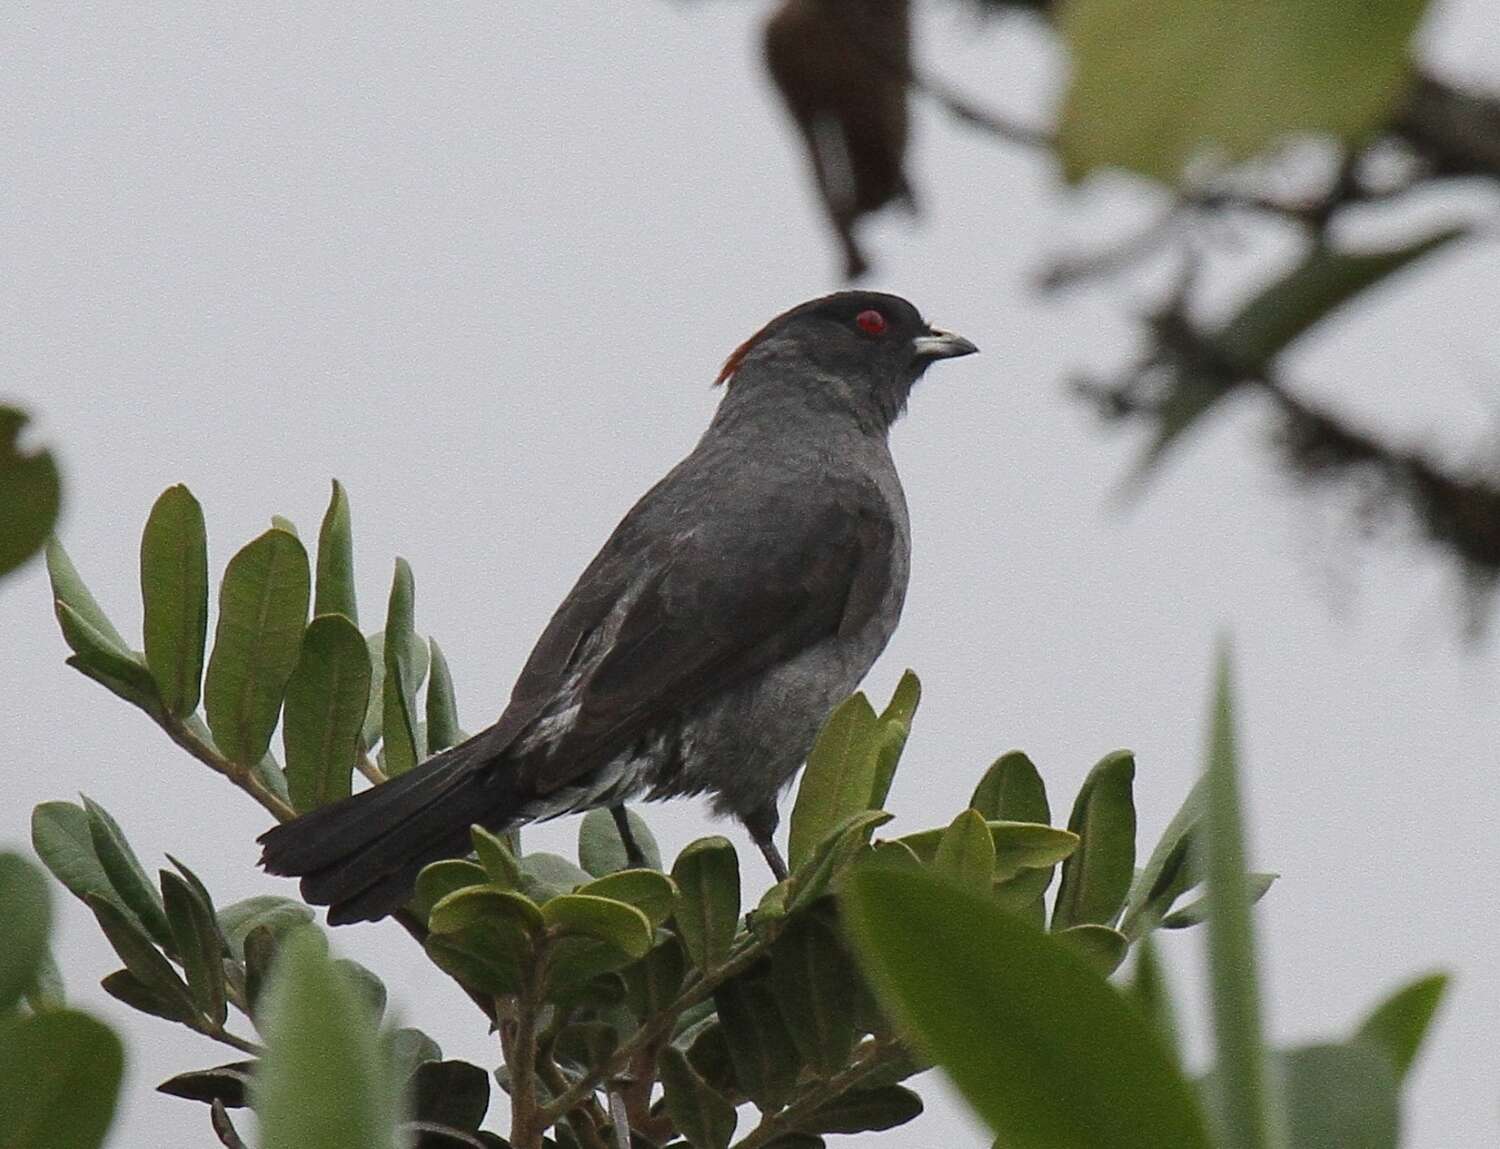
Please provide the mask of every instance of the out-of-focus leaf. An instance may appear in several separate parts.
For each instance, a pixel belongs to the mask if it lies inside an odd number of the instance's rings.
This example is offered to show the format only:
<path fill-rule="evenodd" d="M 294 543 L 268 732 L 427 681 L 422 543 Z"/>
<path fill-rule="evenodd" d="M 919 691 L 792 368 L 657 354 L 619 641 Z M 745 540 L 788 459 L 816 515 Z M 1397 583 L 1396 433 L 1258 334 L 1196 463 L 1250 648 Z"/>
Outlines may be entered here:
<path fill-rule="evenodd" d="M 170 924 L 175 951 L 180 957 L 191 995 L 200 1012 L 216 1025 L 222 1025 L 227 1017 L 227 1004 L 223 944 L 211 908 L 185 880 L 174 873 L 163 870 L 160 875 L 167 919 Z"/>
<path fill-rule="evenodd" d="M 1124 959 L 1129 947 L 1129 942 L 1123 934 L 1109 927 L 1095 924 L 1082 924 L 1059 931 L 1056 935 L 1059 940 L 1070 946 L 1092 964 L 1106 978 L 1115 971 Z"/>
<path fill-rule="evenodd" d="M 881 726 L 865 694 L 857 693 L 840 705 L 827 720 L 808 756 L 806 768 L 800 783 L 790 820 L 788 859 L 791 870 L 798 870 L 835 827 L 851 815 L 868 809 L 876 778 L 875 749 Z"/>
<path fill-rule="evenodd" d="M 1248 891 L 1228 651 L 1221 651 L 1218 661 L 1205 777 L 1204 866 L 1206 891 L 1214 906 L 1207 939 L 1210 990 L 1216 1050 L 1216 1090 L 1211 1094 L 1222 1149 L 1262 1149 L 1279 1144 L 1276 1127 L 1279 1110 L 1268 1071 L 1260 1014 L 1258 969 Z"/>
<path fill-rule="evenodd" d="M 1289 1135 L 1286 1143 L 1298 1147 L 1336 1147 L 1340 1149 L 1397 1149 L 1400 1128 L 1399 1077 L 1389 1059 L 1379 1050 L 1358 1041 L 1350 1044 L 1311 1045 L 1277 1054 L 1276 1079 L 1280 1082 Z"/>
<path fill-rule="evenodd" d="M 1456 227 L 1394 249 L 1364 253 L 1344 252 L 1316 246 L 1296 268 L 1252 298 L 1218 333 L 1218 342 L 1228 358 L 1248 374 L 1261 370 L 1301 335 L 1343 305 L 1419 259 L 1442 248 L 1468 232 Z"/>
<path fill-rule="evenodd" d="M 591 880 L 591 875 L 560 855 L 536 851 L 518 859 L 521 875 L 521 891 L 538 902 L 544 901 L 559 894 L 570 892 Z"/>
<path fill-rule="evenodd" d="M 1179 929 L 1191 927 L 1208 920 L 1212 912 L 1211 899 L 1205 896 L 1165 916 L 1160 923 L 1163 929 Z M 1269 890 L 1280 875 L 1272 873 L 1251 872 L 1246 875 L 1248 897 L 1252 904 L 1258 902 Z"/>
<path fill-rule="evenodd" d="M 121 1042 L 107 1026 L 89 1016 L 70 1010 L 61 1010 L 0 1023 L 0 1144 L 9 1149 L 95 1149 L 102 1144 L 114 1114 L 124 1062 Z"/>
<path fill-rule="evenodd" d="M 352 530 L 349 503 L 344 487 L 334 478 L 332 486 L 330 501 L 320 526 L 316 560 L 315 616 L 340 614 L 357 627 L 359 623 L 354 580 Z"/>
<path fill-rule="evenodd" d="M 947 876 L 961 884 L 977 890 L 989 891 L 994 870 L 995 848 L 987 826 L 982 816 L 974 809 L 967 809 L 959 814 L 941 836 L 932 863 L 934 870 Z"/>
<path fill-rule="evenodd" d="M 44 949 L 41 959 L 34 968 L 32 981 L 24 991 L 26 1002 L 34 1013 L 52 1012 L 66 1007 L 66 992 L 61 973 L 49 949 Z"/>
<path fill-rule="evenodd" d="M 256 1062 L 243 1061 L 175 1075 L 157 1086 L 157 1091 L 171 1096 L 210 1104 L 217 1100 L 227 1108 L 242 1108 L 248 1105 L 248 1090 Z"/>
<path fill-rule="evenodd" d="M 108 900 L 124 904 L 157 945 L 170 949 L 173 942 L 173 935 L 164 911 L 160 894 L 150 881 L 119 825 L 104 809 L 84 795 L 83 801 L 94 852 L 117 897 Z"/>
<path fill-rule="evenodd" d="M 187 986 L 138 925 L 124 914 L 114 903 L 96 895 L 88 895 L 86 901 L 107 938 L 133 978 L 169 1008 L 173 1019 L 189 1023 L 195 1021 L 200 1013 Z"/>
<path fill-rule="evenodd" d="M 1133 755 L 1126 750 L 1109 754 L 1094 767 L 1080 789 L 1069 820 L 1069 830 L 1079 836 L 1079 847 L 1062 864 L 1061 878 L 1052 918 L 1054 931 L 1085 923 L 1111 925 L 1122 908 L 1134 875 L 1136 821 L 1132 792 L 1135 766 Z"/>
<path fill-rule="evenodd" d="M 554 930 L 591 937 L 613 947 L 633 959 L 641 958 L 650 950 L 654 936 L 651 922 L 641 910 L 632 905 L 610 898 L 577 893 L 558 896 L 545 903 L 540 910 L 548 927 Z"/>
<path fill-rule="evenodd" d="M 334 964 L 354 985 L 368 1005 L 377 1023 L 383 1018 L 388 998 L 388 992 L 382 980 L 372 971 L 363 965 L 350 959 L 337 959 Z"/>
<path fill-rule="evenodd" d="M 317 936 L 300 930 L 285 940 L 262 1005 L 261 1025 L 267 1049 L 253 1083 L 253 1096 L 264 1149 L 383 1149 L 396 1143 L 397 1096 L 373 1016 L 355 986 L 327 956 Z"/>
<path fill-rule="evenodd" d="M 430 754 L 457 744 L 464 738 L 459 725 L 453 682 L 446 658 L 435 640 L 430 640 L 430 676 L 426 694 L 426 727 L 427 749 Z"/>
<path fill-rule="evenodd" d="M 1010 751 L 1003 755 L 987 770 L 970 799 L 969 806 L 980 813 L 987 821 L 1013 821 L 1046 825 L 1050 823 L 1051 815 L 1044 784 L 1037 769 L 1028 756 L 1019 751 Z"/>
<path fill-rule="evenodd" d="M 882 1001 L 904 1030 L 944 1068 L 964 1095 L 1012 1149 L 1107 1145 L 1114 1149 L 1208 1149 L 1210 1142 L 1194 1094 L 1143 1019 L 1080 955 L 984 898 L 927 873 L 869 866 L 853 873 L 844 891 L 845 922 Z M 943 955 L 943 977 L 932 977 L 933 954 Z"/>
<path fill-rule="evenodd" d="M 1041 824 L 997 821 L 987 821 L 995 851 L 995 879 L 1002 880 L 1014 876 L 1023 869 L 1051 867 L 1070 856 L 1078 847 L 1079 838 L 1070 831 Z M 932 864 L 943 833 L 942 829 L 929 829 L 895 839 L 906 846 L 925 864 Z"/>
<path fill-rule="evenodd" d="M 143 606 L 145 655 L 167 712 L 180 717 L 195 712 L 200 696 L 208 613 L 208 580 L 205 524 L 202 509 L 187 487 L 180 484 L 167 489 L 154 503 L 143 534 L 140 551 L 140 571 Z"/>
<path fill-rule="evenodd" d="M 580 822 L 578 841 L 579 862 L 587 873 L 597 878 L 633 866 L 611 812 L 604 807 L 588 811 Z M 660 849 L 646 822 L 634 810 L 626 810 L 632 837 L 644 856 L 646 866 L 654 870 L 662 869 Z"/>
<path fill-rule="evenodd" d="M 0 949 L 0 1018 L 4 1018 L 35 983 L 38 971 L 47 955 L 47 945 L 51 922 L 50 900 L 44 877 L 36 867 L 16 853 L 0 853 L 0 924 L 4 931 L 5 944 Z"/>
<path fill-rule="evenodd" d="M 608 898 L 631 905 L 643 913 L 653 928 L 660 926 L 672 916 L 677 899 L 677 888 L 672 879 L 656 870 L 620 870 L 577 888 L 577 894 Z"/>
<path fill-rule="evenodd" d="M 1410 66 L 1411 38 L 1426 7 L 1424 0 L 1373 0 L 1355 7 L 1338 0 L 1277 0 L 1244 10 L 1229 0 L 1075 0 L 1060 7 L 1057 22 L 1071 53 L 1072 76 L 1061 114 L 1058 147 L 1065 175 L 1073 181 L 1100 167 L 1120 166 L 1168 183 L 1178 180 L 1187 162 L 1204 151 L 1230 163 L 1250 158 L 1293 134 L 1324 133 L 1354 142 L 1378 127 L 1404 92 Z"/>
<path fill-rule="evenodd" d="M 795 1087 L 800 1069 L 800 1059 L 796 1045 L 778 1008 L 769 978 L 762 972 L 753 971 L 730 980 L 717 989 L 714 998 L 738 1081 L 744 1093 L 762 1110 L 773 1110 L 786 1103 Z"/>
<path fill-rule="evenodd" d="M 683 1054 L 674 1047 L 667 1046 L 658 1061 L 666 1111 L 678 1133 L 695 1149 L 727 1149 L 737 1124 L 735 1107 L 699 1076 Z"/>
<path fill-rule="evenodd" d="M 384 761 L 387 774 L 392 777 L 405 773 L 425 756 L 425 747 L 419 744 L 415 698 L 421 681 L 412 651 L 414 645 L 423 645 L 414 634 L 414 582 L 410 566 L 404 559 L 398 557 L 388 604 L 384 641 L 383 720 Z"/>
<path fill-rule="evenodd" d="M 1383 1000 L 1359 1027 L 1356 1037 L 1380 1048 L 1390 1058 L 1398 1077 L 1404 1077 L 1416 1057 L 1446 990 L 1448 975 L 1435 972 L 1410 982 Z"/>
<path fill-rule="evenodd" d="M 521 876 L 520 865 L 503 837 L 491 833 L 479 825 L 471 826 L 471 839 L 476 853 L 489 881 L 498 887 L 512 889 L 519 887 Z"/>
<path fill-rule="evenodd" d="M 469 1131 L 477 1129 L 488 1108 L 490 1096 L 489 1074 L 480 1067 L 460 1060 L 434 1061 L 422 1063 L 416 1068 L 411 1084 L 411 1113 L 415 1119 Z"/>
<path fill-rule="evenodd" d="M 916 1093 L 899 1085 L 891 1085 L 878 1088 L 864 1088 L 847 1091 L 813 1112 L 800 1125 L 802 1131 L 815 1134 L 849 1134 L 889 1130 L 913 1120 L 923 1112 L 923 1102 Z"/>
<path fill-rule="evenodd" d="M 1166 980 L 1166 973 L 1157 955 L 1155 942 L 1148 933 L 1136 945 L 1137 956 L 1132 978 L 1127 987 L 1127 994 L 1154 1030 L 1163 1045 L 1173 1057 L 1176 1064 L 1181 1065 L 1179 1041 L 1171 992 Z"/>
<path fill-rule="evenodd" d="M 217 916 L 232 955 L 239 959 L 244 957 L 243 947 L 246 936 L 258 926 L 266 926 L 274 936 L 280 937 L 313 920 L 313 911 L 302 903 L 276 895 L 257 895 L 219 908 Z"/>
<path fill-rule="evenodd" d="M 241 948 L 243 956 L 245 998 L 253 1016 L 258 1014 L 260 998 L 270 976 L 279 947 L 279 935 L 268 925 L 262 924 L 254 927 L 245 934 Z"/>
<path fill-rule="evenodd" d="M 61 502 L 61 481 L 55 460 L 49 451 L 23 452 L 19 444 L 20 433 L 30 417 L 13 407 L 0 405 L 0 577 L 14 570 L 41 548 L 55 526 Z"/>
<path fill-rule="evenodd" d="M 283 732 L 288 792 L 295 809 L 304 813 L 352 793 L 352 774 L 361 750 L 360 739 L 370 691 L 371 668 L 365 640 L 354 624 L 340 613 L 317 616 L 304 632 L 298 659 L 286 686 Z"/>
<path fill-rule="evenodd" d="M 217 747 L 229 760 L 252 767 L 265 756 L 277 721 L 286 684 L 297 661 L 308 612 L 310 583 L 307 555 L 298 539 L 282 530 L 272 529 L 245 546 L 230 560 L 220 588 L 219 615 L 204 687 L 205 713 Z"/>
<path fill-rule="evenodd" d="M 782 1016 L 804 1062 L 828 1077 L 848 1066 L 855 1039 L 855 1001 L 859 979 L 851 974 L 851 960 L 833 927 L 812 913 L 793 916 L 773 947 L 770 982 Z"/>
<path fill-rule="evenodd" d="M 673 865 L 672 875 L 681 894 L 676 911 L 676 927 L 695 966 L 702 971 L 714 968 L 727 956 L 737 931 L 741 896 L 738 857 L 731 843 L 723 837 L 715 836 L 696 840 L 684 848 Z"/>

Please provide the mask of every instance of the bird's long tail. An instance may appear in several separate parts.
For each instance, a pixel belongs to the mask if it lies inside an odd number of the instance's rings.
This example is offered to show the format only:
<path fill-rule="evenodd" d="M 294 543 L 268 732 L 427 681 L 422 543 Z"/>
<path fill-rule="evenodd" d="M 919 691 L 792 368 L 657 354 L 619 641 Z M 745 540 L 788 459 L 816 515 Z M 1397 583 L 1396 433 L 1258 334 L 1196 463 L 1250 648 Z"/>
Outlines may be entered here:
<path fill-rule="evenodd" d="M 498 831 L 516 822 L 523 802 L 506 770 L 490 768 L 495 763 L 476 738 L 441 753 L 404 774 L 271 829 L 257 839 L 263 847 L 261 863 L 270 874 L 300 877 L 303 898 L 310 903 L 329 906 L 329 924 L 378 919 L 395 911 L 410 897 L 418 872 L 431 861 L 467 853 L 470 826 L 476 822 Z"/>

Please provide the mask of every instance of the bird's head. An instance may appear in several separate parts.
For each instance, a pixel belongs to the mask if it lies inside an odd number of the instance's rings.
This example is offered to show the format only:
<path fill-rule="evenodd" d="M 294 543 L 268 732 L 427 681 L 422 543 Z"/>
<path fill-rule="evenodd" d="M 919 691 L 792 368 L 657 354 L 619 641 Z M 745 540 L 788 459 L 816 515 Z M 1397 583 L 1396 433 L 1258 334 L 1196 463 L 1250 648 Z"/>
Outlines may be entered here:
<path fill-rule="evenodd" d="M 765 389 L 801 389 L 816 403 L 849 408 L 862 418 L 887 428 L 903 411 L 912 386 L 934 360 L 972 354 L 978 350 L 967 338 L 931 327 L 911 303 L 895 295 L 865 291 L 845 291 L 810 300 L 774 318 L 729 355 L 715 383 L 728 383 L 731 395 L 742 401 Z"/>

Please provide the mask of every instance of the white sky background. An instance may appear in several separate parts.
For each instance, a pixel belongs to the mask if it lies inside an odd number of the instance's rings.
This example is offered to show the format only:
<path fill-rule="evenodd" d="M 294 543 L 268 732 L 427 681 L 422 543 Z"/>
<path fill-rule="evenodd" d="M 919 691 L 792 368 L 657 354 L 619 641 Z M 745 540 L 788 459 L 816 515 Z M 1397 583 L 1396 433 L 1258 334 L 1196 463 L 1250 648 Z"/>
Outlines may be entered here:
<path fill-rule="evenodd" d="M 378 627 L 395 554 L 416 569 L 419 625 L 449 653 L 466 727 L 491 721 L 548 614 L 633 498 L 691 447 L 714 407 L 710 381 L 725 353 L 779 309 L 834 287 L 835 257 L 756 51 L 761 5 L 532 5 L 157 7 L 11 6 L 0 19 L 0 260 L 8 280 L 0 326 L 0 390 L 34 409 L 69 483 L 62 535 L 96 594 L 127 634 L 139 634 L 136 548 L 147 509 L 162 487 L 184 480 L 206 506 L 213 571 L 280 512 L 313 537 L 333 474 L 351 491 L 365 629 Z M 1292 494 L 1265 459 L 1262 411 L 1247 401 L 1173 457 L 1144 501 L 1125 514 L 1110 503 L 1140 444 L 1102 431 L 1063 388 L 1070 373 L 1122 364 L 1133 341 L 1129 289 L 1041 300 L 1029 276 L 1072 241 L 1118 233 L 1142 206 L 1119 187 L 1069 198 L 1049 162 L 962 129 L 919 103 L 913 170 L 927 214 L 915 229 L 896 218 L 869 233 L 878 286 L 908 295 L 935 321 L 974 338 L 984 354 L 933 369 L 894 436 L 916 536 L 912 587 L 902 628 L 868 684 L 883 699 L 907 664 L 921 672 L 927 695 L 891 803 L 906 828 L 948 822 L 994 755 L 1019 745 L 1041 765 L 1060 817 L 1091 762 L 1121 744 L 1137 750 L 1142 848 L 1149 848 L 1198 770 L 1214 636 L 1233 631 L 1256 862 L 1283 875 L 1261 912 L 1272 1032 L 1286 1042 L 1341 1035 L 1388 989 L 1435 966 L 1457 978 L 1408 1095 L 1409 1145 L 1427 1149 L 1487 1142 L 1500 1122 L 1494 1033 L 1500 1029 L 1497 650 L 1463 646 L 1449 568 L 1399 541 L 1352 548 L 1332 503 Z M 33 804 L 86 791 L 114 813 L 151 870 L 168 849 L 198 870 L 220 901 L 293 888 L 252 868 L 264 813 L 173 747 L 140 715 L 65 667 L 40 565 L 0 585 L 2 842 L 22 845 Z M 1299 350 L 1299 376 L 1385 426 L 1470 446 L 1491 431 L 1500 366 L 1492 244 L 1440 256 Z M 113 1004 L 96 985 L 117 964 L 82 906 L 64 903 L 59 954 L 75 998 L 124 1027 L 131 1057 L 115 1146 L 205 1144 L 206 1110 L 150 1091 L 170 1073 L 234 1059 L 233 1051 Z M 1043 36 L 945 7 L 924 9 L 918 49 L 927 65 L 1001 109 L 1043 115 L 1060 76 Z M 386 977 L 398 1008 L 455 1054 L 493 1065 L 496 1054 L 471 1006 L 391 924 L 339 930 L 336 944 Z M 1431 54 L 1460 73 L 1500 84 L 1494 5 L 1472 0 L 1429 25 Z M 884 1144 L 984 1144 L 984 1137 L 933 1082 L 926 1116 Z M 687 802 L 647 812 L 668 848 L 715 829 Z M 1198 938 L 1168 939 L 1179 982 L 1201 1016 Z M 530 834 L 528 845 L 571 843 L 567 824 Z M 1432 209 L 1445 216 L 1494 199 L 1455 196 Z M 747 895 L 767 881 L 751 853 Z"/>

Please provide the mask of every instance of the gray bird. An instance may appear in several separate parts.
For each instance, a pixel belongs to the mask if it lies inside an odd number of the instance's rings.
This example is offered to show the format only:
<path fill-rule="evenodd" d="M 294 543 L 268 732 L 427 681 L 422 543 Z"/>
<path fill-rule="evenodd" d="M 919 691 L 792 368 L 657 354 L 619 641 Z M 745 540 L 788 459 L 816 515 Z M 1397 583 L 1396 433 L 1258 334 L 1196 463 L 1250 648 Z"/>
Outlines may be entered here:
<path fill-rule="evenodd" d="M 829 712 L 858 686 L 897 626 L 909 577 L 908 508 L 888 447 L 888 429 L 905 409 L 910 389 L 934 360 L 974 353 L 968 339 L 930 327 L 904 298 L 874 292 L 843 292 L 809 301 L 777 317 L 732 353 L 719 376 L 727 391 L 698 446 L 630 510 L 549 621 L 496 724 L 396 778 L 272 829 L 259 839 L 268 872 L 299 877 L 306 901 L 329 906 L 329 923 L 371 920 L 395 912 L 409 897 L 419 870 L 436 859 L 466 854 L 472 823 L 497 831 L 592 808 L 610 807 L 636 859 L 623 803 L 707 793 L 714 813 L 740 819 L 779 879 L 788 872 L 774 841 L 778 796 L 799 769 Z"/>

